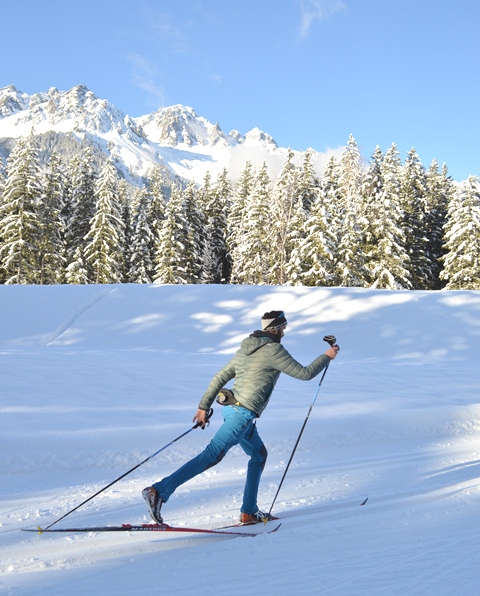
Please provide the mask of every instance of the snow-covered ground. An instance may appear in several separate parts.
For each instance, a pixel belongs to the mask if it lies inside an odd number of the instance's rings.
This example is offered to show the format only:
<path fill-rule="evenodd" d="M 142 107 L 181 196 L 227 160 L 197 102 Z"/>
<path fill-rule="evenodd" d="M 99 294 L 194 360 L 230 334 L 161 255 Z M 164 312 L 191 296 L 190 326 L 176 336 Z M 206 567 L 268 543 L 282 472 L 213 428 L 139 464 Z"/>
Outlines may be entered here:
<path fill-rule="evenodd" d="M 224 286 L 131 286 L 0 286 L 0 414 L 0 593 L 17 595 L 114 594 L 236 594 L 433 595 L 479 594 L 480 578 L 480 346 L 480 292 L 397 292 L 348 289 Z M 342 349 L 328 371 L 274 510 L 283 520 L 278 533 L 250 538 L 146 533 L 142 534 L 26 534 L 20 529 L 46 526 L 189 428 L 199 399 L 210 379 L 235 350 L 242 338 L 256 328 L 264 310 L 285 309 L 289 324 L 283 344 L 304 364 L 328 347 L 322 340 L 324 334 L 335 334 Z M 169 473 L 204 447 L 221 422 L 218 407 L 209 429 L 194 431 L 59 523 L 58 527 L 149 522 L 140 490 Z M 219 465 L 180 488 L 164 508 L 166 522 L 216 528 L 237 519 L 247 461 L 242 451 L 235 447 Z M 268 510 L 318 384 L 318 378 L 306 383 L 282 376 L 258 427 L 269 451 L 258 502 Z"/>

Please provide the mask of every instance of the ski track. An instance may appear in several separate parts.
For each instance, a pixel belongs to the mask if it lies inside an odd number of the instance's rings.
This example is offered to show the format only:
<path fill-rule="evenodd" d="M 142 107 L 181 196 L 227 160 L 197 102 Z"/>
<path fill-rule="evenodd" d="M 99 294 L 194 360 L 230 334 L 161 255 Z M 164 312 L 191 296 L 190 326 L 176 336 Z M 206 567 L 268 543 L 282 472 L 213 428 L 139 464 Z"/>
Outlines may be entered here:
<path fill-rule="evenodd" d="M 50 334 L 49 333 L 40 344 L 44 346 L 48 346 L 53 344 L 87 311 L 110 294 L 116 290 L 107 286 L 107 289 L 103 289 L 89 300 L 73 312 L 71 316 L 64 321 L 61 325 Z"/>

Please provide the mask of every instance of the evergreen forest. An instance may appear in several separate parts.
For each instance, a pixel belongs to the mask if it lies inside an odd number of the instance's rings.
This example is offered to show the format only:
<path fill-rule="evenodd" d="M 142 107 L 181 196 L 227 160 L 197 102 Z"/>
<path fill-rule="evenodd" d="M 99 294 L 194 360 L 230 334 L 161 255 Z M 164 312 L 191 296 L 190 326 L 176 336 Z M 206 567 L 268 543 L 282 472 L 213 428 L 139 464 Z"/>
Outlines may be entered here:
<path fill-rule="evenodd" d="M 178 179 L 166 181 L 163 168 L 153 166 L 142 186 L 131 186 L 118 172 L 111 158 L 99 164 L 89 146 L 66 162 L 53 150 L 45 164 L 41 162 L 34 135 L 19 140 L 5 162 L 0 163 L 0 284 L 99 284 L 122 283 L 291 285 L 361 287 L 397 290 L 480 289 L 480 179 L 473 176 L 458 184 L 450 179 L 446 165 L 440 166 L 435 160 L 426 168 L 413 148 L 402 161 L 394 143 L 385 153 L 377 148 L 366 164 L 352 135 L 340 156 L 331 157 L 320 179 L 315 174 L 309 149 L 303 155 L 302 163 L 295 165 L 293 152 L 289 151 L 279 174 L 273 177 L 266 165 L 256 168 L 248 161 L 234 185 L 226 169 L 214 180 L 208 172 L 201 184 Z"/>

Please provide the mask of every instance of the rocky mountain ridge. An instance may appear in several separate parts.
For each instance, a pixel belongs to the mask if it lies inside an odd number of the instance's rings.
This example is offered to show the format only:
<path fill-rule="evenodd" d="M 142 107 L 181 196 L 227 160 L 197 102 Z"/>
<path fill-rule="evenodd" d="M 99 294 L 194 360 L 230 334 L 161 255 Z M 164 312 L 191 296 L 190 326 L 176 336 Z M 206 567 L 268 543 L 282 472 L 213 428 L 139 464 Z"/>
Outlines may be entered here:
<path fill-rule="evenodd" d="M 6 157 L 17 139 L 32 134 L 40 136 L 48 134 L 51 145 L 52 134 L 58 140 L 67 135 L 81 142 L 89 142 L 105 154 L 113 158 L 119 171 L 131 182 L 139 183 L 153 164 L 162 164 L 174 175 L 186 180 L 201 181 L 208 170 L 213 177 L 226 168 L 234 180 L 248 159 L 258 166 L 265 161 L 274 172 L 279 169 L 287 154 L 288 149 L 279 147 L 271 136 L 255 127 L 244 135 L 235 130 L 226 135 L 217 123 L 213 124 L 197 114 L 191 107 L 181 105 L 159 108 L 156 112 L 135 118 L 127 115 L 107 100 L 99 98 L 83 84 L 64 92 L 52 87 L 48 91 L 29 95 L 11 85 L 0 90 L 0 152 Z M 323 162 L 322 154 L 314 152 L 314 161 Z M 294 152 L 299 162 L 303 152 Z"/>

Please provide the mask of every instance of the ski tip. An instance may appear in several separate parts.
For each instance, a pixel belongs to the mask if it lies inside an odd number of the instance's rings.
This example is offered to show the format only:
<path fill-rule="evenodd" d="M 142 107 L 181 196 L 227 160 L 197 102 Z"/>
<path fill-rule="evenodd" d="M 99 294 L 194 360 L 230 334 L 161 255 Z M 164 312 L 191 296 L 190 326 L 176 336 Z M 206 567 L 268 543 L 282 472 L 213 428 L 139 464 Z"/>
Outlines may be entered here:
<path fill-rule="evenodd" d="M 38 525 L 36 529 L 26 528 L 21 528 L 21 531 L 31 532 L 35 532 L 35 531 L 39 534 L 41 534 L 45 531 L 39 526 Z"/>
<path fill-rule="evenodd" d="M 367 503 L 368 499 L 368 496 L 361 504 L 361 506 L 363 506 Z"/>

